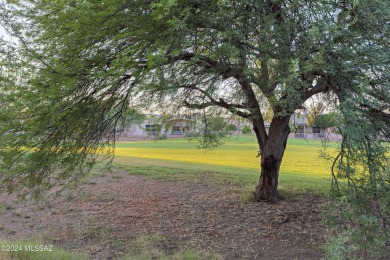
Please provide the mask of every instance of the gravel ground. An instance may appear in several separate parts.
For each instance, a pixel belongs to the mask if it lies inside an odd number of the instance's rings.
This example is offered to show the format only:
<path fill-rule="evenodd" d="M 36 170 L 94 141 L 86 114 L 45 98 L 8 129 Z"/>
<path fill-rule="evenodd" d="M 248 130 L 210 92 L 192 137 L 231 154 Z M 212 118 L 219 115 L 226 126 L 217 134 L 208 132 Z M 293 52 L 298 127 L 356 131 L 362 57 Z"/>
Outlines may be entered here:
<path fill-rule="evenodd" d="M 276 204 L 240 202 L 241 189 L 237 186 L 195 183 L 187 181 L 169 181 L 153 180 L 125 173 L 118 173 L 93 178 L 87 183 L 66 195 L 37 203 L 33 202 L 13 202 L 15 196 L 0 195 L 2 203 L 0 222 L 0 235 L 2 239 L 14 240 L 39 236 L 47 243 L 52 243 L 75 252 L 87 252 L 91 259 L 115 259 L 132 250 L 133 242 L 139 237 L 157 235 L 162 239 L 158 244 L 159 250 L 169 253 L 188 248 L 222 255 L 223 259 L 318 259 L 324 256 L 321 247 L 324 241 L 324 229 L 321 224 L 320 207 L 323 199 L 310 194 L 280 202 Z"/>

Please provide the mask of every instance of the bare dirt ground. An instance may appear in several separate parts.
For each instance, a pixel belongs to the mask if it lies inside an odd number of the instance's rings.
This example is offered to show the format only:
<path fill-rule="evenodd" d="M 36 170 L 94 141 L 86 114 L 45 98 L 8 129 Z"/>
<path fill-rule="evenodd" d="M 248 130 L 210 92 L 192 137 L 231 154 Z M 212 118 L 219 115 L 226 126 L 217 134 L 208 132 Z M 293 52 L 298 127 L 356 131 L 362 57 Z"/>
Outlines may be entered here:
<path fill-rule="evenodd" d="M 13 197 L 4 195 L 0 196 L 3 204 L 0 219 L 0 238 L 10 240 L 40 236 L 47 243 L 77 252 L 87 252 L 91 259 L 115 259 L 131 251 L 133 241 L 141 236 L 158 235 L 163 238 L 158 244 L 159 249 L 168 253 L 187 248 L 221 254 L 224 259 L 318 259 L 324 256 L 321 247 L 324 241 L 324 229 L 322 225 L 319 210 L 322 199 L 309 194 L 275 204 L 241 202 L 240 197 L 241 189 L 236 186 L 208 185 L 182 181 L 169 181 L 153 180 L 140 176 L 130 175 L 124 172 L 113 175 L 95 177 L 67 195 L 39 203 L 27 202 L 12 203 Z"/>

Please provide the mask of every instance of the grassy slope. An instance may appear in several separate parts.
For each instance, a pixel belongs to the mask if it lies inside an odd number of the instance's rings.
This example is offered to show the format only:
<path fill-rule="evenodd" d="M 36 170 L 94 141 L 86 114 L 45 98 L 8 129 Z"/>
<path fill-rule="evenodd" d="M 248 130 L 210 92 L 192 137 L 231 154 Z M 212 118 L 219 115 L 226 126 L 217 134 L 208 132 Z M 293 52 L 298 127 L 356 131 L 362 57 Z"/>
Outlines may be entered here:
<path fill-rule="evenodd" d="M 214 180 L 220 182 L 226 181 L 246 186 L 255 186 L 259 175 L 259 160 L 256 156 L 258 150 L 255 138 L 251 136 L 243 136 L 227 138 L 223 147 L 210 151 L 198 149 L 196 140 L 191 142 L 185 139 L 175 140 L 166 140 L 155 142 L 151 141 L 118 143 L 116 147 L 116 158 L 115 163 L 134 174 L 143 174 L 152 177 L 173 179 L 171 178 L 196 179 L 202 173 L 211 173 Z M 287 146 L 281 169 L 280 180 L 280 190 L 291 191 L 311 190 L 324 193 L 329 186 L 329 174 L 330 164 L 319 157 L 321 146 L 321 141 L 310 141 L 295 139 L 290 139 Z M 328 148 L 328 152 L 334 152 L 336 146 Z"/>

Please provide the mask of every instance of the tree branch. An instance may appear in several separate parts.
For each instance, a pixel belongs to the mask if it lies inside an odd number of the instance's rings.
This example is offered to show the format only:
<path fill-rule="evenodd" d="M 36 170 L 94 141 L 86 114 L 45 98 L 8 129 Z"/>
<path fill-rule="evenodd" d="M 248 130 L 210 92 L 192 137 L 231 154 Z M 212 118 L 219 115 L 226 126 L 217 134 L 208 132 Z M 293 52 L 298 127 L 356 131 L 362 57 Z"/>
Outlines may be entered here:
<path fill-rule="evenodd" d="M 254 129 L 257 136 L 258 141 L 260 149 L 261 151 L 266 144 L 268 137 L 265 128 L 264 122 L 258 102 L 255 94 L 252 88 L 248 82 L 242 81 L 244 82 L 240 82 L 243 91 L 247 100 L 248 105 L 248 109 L 249 109 L 251 114 L 251 118 L 250 118 L 253 123 Z"/>
<path fill-rule="evenodd" d="M 390 114 L 387 113 L 379 109 L 373 107 L 369 105 L 364 103 L 360 103 L 360 106 L 363 108 L 368 109 L 366 110 L 380 117 L 389 122 L 390 122 Z"/>
<path fill-rule="evenodd" d="M 225 63 L 211 59 L 210 57 L 207 57 L 197 53 L 185 52 L 175 56 L 168 56 L 166 65 L 171 64 L 180 61 L 194 61 L 194 64 L 202 67 L 208 70 L 212 70 L 221 76 L 225 79 L 232 77 L 237 79 L 241 78 L 242 73 L 238 70 Z"/>
<path fill-rule="evenodd" d="M 200 88 L 193 84 L 194 85 L 184 85 L 179 88 L 182 88 L 196 90 L 200 92 L 206 96 L 209 100 L 209 102 L 207 102 L 199 104 L 192 104 L 186 101 L 184 101 L 184 105 L 189 108 L 196 109 L 203 109 L 212 106 L 218 106 L 227 110 L 232 113 L 240 116 L 245 118 L 249 118 L 251 114 L 238 110 L 239 109 L 245 109 L 247 108 L 243 105 L 239 104 L 228 103 L 220 97 L 218 101 L 213 98 L 208 92 Z"/>
<path fill-rule="evenodd" d="M 304 92 L 303 95 L 302 101 L 305 101 L 314 95 L 317 94 L 327 91 L 329 89 L 329 85 L 330 83 L 327 78 L 323 77 L 321 77 L 317 79 L 317 83 L 311 88 Z"/>

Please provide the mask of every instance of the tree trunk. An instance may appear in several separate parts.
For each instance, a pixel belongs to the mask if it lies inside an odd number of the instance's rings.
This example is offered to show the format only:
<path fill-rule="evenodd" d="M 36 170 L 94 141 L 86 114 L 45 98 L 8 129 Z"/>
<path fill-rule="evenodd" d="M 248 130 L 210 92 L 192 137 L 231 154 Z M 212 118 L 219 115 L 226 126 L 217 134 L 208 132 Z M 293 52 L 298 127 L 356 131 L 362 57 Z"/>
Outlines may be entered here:
<path fill-rule="evenodd" d="M 290 116 L 281 117 L 273 118 L 270 126 L 267 140 L 265 145 L 261 151 L 260 162 L 261 171 L 260 176 L 259 183 L 254 192 L 254 197 L 255 201 L 265 201 L 274 202 L 278 201 L 282 198 L 278 192 L 278 179 L 280 167 L 285 149 L 289 133 L 290 133 L 289 122 Z"/>

